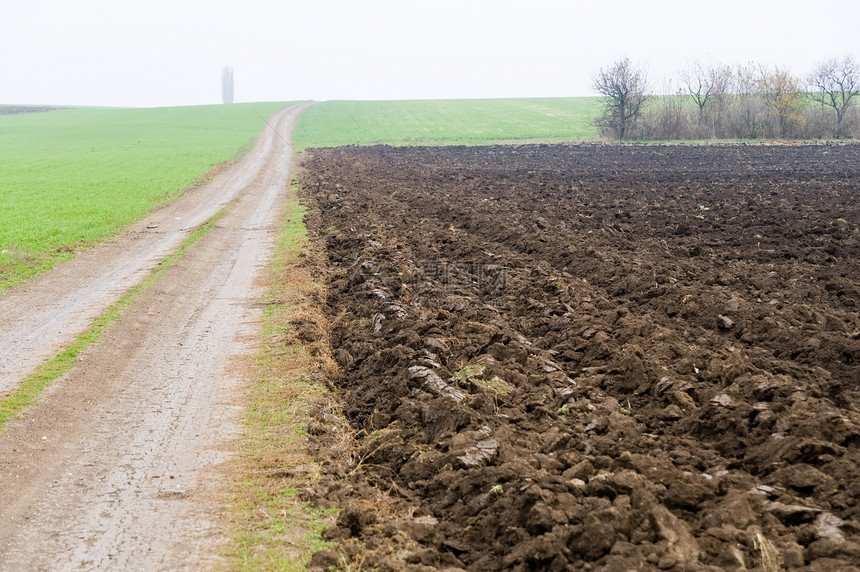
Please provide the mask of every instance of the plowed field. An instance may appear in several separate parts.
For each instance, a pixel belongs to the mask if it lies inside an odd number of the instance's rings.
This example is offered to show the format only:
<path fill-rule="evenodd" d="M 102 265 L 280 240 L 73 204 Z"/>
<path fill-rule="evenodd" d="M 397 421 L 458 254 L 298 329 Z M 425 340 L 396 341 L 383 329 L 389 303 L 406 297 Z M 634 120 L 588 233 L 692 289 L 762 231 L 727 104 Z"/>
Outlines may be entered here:
<path fill-rule="evenodd" d="M 335 380 L 355 441 L 355 456 L 347 461 L 335 454 L 334 425 L 323 411 L 309 428 L 327 459 L 328 476 L 309 493 L 314 500 L 347 507 L 328 536 L 339 544 L 314 556 L 314 567 L 342 558 L 385 569 L 590 570 L 856 569 L 860 564 L 860 226 L 860 145 L 615 146 L 585 145 L 464 148 L 342 148 L 310 151 L 303 164 L 303 189 L 311 209 L 310 229 L 326 246 L 331 345 L 342 374 Z"/>

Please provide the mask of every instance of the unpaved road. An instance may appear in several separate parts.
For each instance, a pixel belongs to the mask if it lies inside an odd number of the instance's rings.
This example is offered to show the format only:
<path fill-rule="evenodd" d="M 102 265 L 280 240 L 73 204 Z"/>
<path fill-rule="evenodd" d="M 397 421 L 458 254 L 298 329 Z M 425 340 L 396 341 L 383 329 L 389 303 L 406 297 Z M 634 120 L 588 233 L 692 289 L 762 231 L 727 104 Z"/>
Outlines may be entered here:
<path fill-rule="evenodd" d="M 206 185 L 189 192 L 109 244 L 86 253 L 33 282 L 0 298 L 0 373 L 0 395 L 9 391 L 44 358 L 51 354 L 157 264 L 197 226 L 235 199 L 217 225 L 129 309 L 81 359 L 75 367 L 45 392 L 39 402 L 0 434 L 0 570 L 143 569 L 201 569 L 218 562 L 219 526 L 218 465 L 228 459 L 238 428 L 240 374 L 235 366 L 235 357 L 247 352 L 259 310 L 259 289 L 254 286 L 258 269 L 267 261 L 277 230 L 277 217 L 288 187 L 292 146 L 288 143 L 293 125 L 307 105 L 298 105 L 282 110 L 263 131 L 254 150 Z"/>

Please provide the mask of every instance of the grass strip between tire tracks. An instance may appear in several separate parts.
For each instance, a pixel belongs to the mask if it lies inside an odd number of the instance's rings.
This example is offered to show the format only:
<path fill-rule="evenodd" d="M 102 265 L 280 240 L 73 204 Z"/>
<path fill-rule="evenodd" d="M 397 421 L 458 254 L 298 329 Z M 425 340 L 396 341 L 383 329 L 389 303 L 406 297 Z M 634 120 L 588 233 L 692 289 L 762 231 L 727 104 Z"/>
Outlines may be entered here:
<path fill-rule="evenodd" d="M 259 349 L 247 360 L 246 406 L 243 433 L 235 466 L 236 474 L 229 493 L 232 544 L 225 549 L 229 570 L 304 570 L 314 552 L 327 546 L 321 533 L 334 523 L 338 510 L 320 509 L 302 500 L 300 491 L 313 485 L 320 475 L 320 466 L 308 449 L 308 425 L 314 412 L 326 408 L 333 418 L 339 418 L 334 398 L 323 380 L 337 369 L 329 354 L 329 344 L 325 319 L 320 311 L 325 295 L 324 287 L 314 281 L 307 263 L 313 256 L 303 220 L 306 209 L 296 197 L 298 180 L 294 177 L 289 200 L 283 210 L 283 220 L 274 255 L 266 276 L 268 290 L 263 314 Z M 315 332 L 312 336 L 303 335 L 302 328 L 310 327 Z"/>
<path fill-rule="evenodd" d="M 80 355 L 101 338 L 108 326 L 122 317 L 124 310 L 133 304 L 145 290 L 153 286 L 164 273 L 171 267 L 201 238 L 207 233 L 226 212 L 229 207 L 225 207 L 214 215 L 205 223 L 185 239 L 177 249 L 160 263 L 151 273 L 121 296 L 119 300 L 110 306 L 94 319 L 88 329 L 77 335 L 71 343 L 54 356 L 41 364 L 8 395 L 0 400 L 0 435 L 4 431 L 6 424 L 15 418 L 26 408 L 36 402 L 41 393 L 56 380 L 72 368 Z"/>

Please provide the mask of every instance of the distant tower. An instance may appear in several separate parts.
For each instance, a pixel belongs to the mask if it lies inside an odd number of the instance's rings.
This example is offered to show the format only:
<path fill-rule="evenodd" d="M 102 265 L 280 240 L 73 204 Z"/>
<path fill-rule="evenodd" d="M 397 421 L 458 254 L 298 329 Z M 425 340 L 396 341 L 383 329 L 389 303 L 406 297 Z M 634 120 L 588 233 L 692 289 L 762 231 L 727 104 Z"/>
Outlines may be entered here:
<path fill-rule="evenodd" d="M 234 83 L 233 68 L 229 66 L 225 66 L 222 70 L 222 100 L 224 104 L 229 104 L 233 103 L 234 95 Z"/>

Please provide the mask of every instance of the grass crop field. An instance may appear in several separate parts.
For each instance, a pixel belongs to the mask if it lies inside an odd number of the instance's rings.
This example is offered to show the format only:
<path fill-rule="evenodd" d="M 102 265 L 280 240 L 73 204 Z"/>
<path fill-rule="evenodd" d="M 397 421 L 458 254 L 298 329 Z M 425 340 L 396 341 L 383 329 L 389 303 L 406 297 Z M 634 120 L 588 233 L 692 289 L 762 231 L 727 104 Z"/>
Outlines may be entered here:
<path fill-rule="evenodd" d="M 92 243 L 137 219 L 150 209 L 171 199 L 218 163 L 232 158 L 249 146 L 265 124 L 260 116 L 267 118 L 286 104 L 280 103 L 245 104 L 146 109 L 68 109 L 39 113 L 0 115 L 0 291 L 33 275 L 67 257 L 72 248 Z"/>
<path fill-rule="evenodd" d="M 574 98 L 453 100 L 375 101 L 330 101 L 316 104 L 304 113 L 295 130 L 294 137 L 298 151 L 311 147 L 326 147 L 355 144 L 366 145 L 382 143 L 396 145 L 475 145 L 495 143 L 556 142 L 595 137 L 597 133 L 589 121 L 599 112 L 599 98 Z"/>

